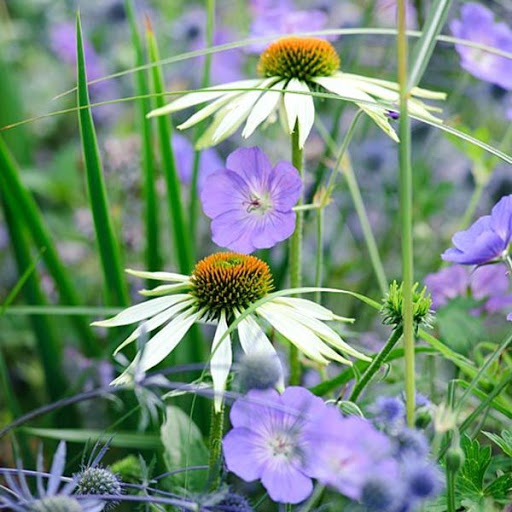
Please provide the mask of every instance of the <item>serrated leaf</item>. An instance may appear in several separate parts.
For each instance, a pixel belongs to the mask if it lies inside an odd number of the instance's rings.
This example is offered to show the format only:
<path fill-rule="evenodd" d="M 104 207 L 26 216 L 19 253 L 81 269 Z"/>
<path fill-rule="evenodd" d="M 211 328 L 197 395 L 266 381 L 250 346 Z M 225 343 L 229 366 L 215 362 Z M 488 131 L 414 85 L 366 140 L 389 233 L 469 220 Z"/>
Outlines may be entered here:
<path fill-rule="evenodd" d="M 465 461 L 463 466 L 460 471 L 458 481 L 460 488 L 465 496 L 472 497 L 471 495 L 482 496 L 484 489 L 484 478 L 491 461 L 491 450 L 490 446 L 484 446 L 483 448 L 477 440 L 471 440 L 466 434 L 461 440 L 461 445 L 465 455 Z"/>
<path fill-rule="evenodd" d="M 483 432 L 488 438 L 500 447 L 502 451 L 510 457 L 512 457 L 512 430 L 503 430 L 500 436 L 496 434 L 484 431 Z"/>
<path fill-rule="evenodd" d="M 208 451 L 203 440 L 202 435 L 198 427 L 182 409 L 174 406 L 168 406 L 166 410 L 166 419 L 161 428 L 161 440 L 164 447 L 164 460 L 169 471 L 207 465 L 208 461 Z M 181 471 L 172 477 L 173 483 L 193 491 L 200 491 L 207 482 L 207 470 L 191 470 L 189 471 Z"/>
<path fill-rule="evenodd" d="M 496 500 L 500 501 L 507 500 L 509 496 L 512 491 L 512 474 L 504 474 L 495 479 L 495 480 L 484 489 L 484 493 L 486 496 L 490 496 Z"/>

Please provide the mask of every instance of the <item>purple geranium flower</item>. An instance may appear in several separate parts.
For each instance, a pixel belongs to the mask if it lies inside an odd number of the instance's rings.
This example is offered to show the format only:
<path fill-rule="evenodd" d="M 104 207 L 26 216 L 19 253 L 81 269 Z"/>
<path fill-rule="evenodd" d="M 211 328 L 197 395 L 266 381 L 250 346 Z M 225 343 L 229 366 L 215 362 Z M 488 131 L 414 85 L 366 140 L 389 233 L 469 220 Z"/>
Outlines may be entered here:
<path fill-rule="evenodd" d="M 218 245 L 237 252 L 250 253 L 258 249 L 269 248 L 291 236 L 295 228 L 295 213 L 292 209 L 299 199 L 302 188 L 302 182 L 299 173 L 290 163 L 282 161 L 273 168 L 267 156 L 258 148 L 239 148 L 228 156 L 225 169 L 212 173 L 205 181 L 201 196 L 204 213 L 212 219 L 211 229 L 213 241 Z"/>
<path fill-rule="evenodd" d="M 322 431 L 313 434 L 311 427 L 311 419 L 323 414 L 328 407 L 323 401 L 304 388 L 296 387 L 288 387 L 282 395 L 273 390 L 262 391 L 252 390 L 243 398 L 236 401 L 231 410 L 230 417 L 233 428 L 223 439 L 223 451 L 228 469 L 246 481 L 260 480 L 274 502 L 299 503 L 310 495 L 313 487 L 311 478 L 315 476 L 315 471 L 310 463 L 314 451 L 318 450 L 321 441 Z M 334 411 L 339 417 L 339 411 Z"/>
<path fill-rule="evenodd" d="M 512 239 L 512 194 L 502 198 L 493 208 L 491 214 L 479 218 L 469 229 L 457 233 L 453 236 L 452 241 L 455 248 L 450 248 L 442 254 L 442 259 L 466 265 L 483 264 L 504 256 Z"/>
<path fill-rule="evenodd" d="M 176 163 L 177 170 L 180 180 L 186 184 L 190 184 L 192 179 L 194 156 L 194 149 L 192 143 L 183 135 L 179 133 L 173 133 L 172 142 Z M 214 148 L 207 148 L 201 152 L 198 175 L 198 184 L 199 190 L 202 190 L 206 178 L 214 172 L 223 168 L 223 163 L 217 152 Z"/>
<path fill-rule="evenodd" d="M 315 9 L 305 10 L 296 10 L 293 4 L 290 0 L 252 0 L 251 4 L 252 18 L 252 22 L 250 28 L 250 38 L 256 38 L 274 35 L 282 35 L 321 30 L 325 28 L 328 21 L 328 16 L 324 11 Z M 248 47 L 248 51 L 258 53 L 262 51 L 268 46 L 268 42 L 254 43 Z"/>
<path fill-rule="evenodd" d="M 479 3 L 468 2 L 461 9 L 461 19 L 452 21 L 450 25 L 451 31 L 456 37 L 496 48 L 508 52 L 512 51 L 512 29 L 503 22 L 498 23 L 494 22 L 494 13 Z M 461 66 L 475 77 L 497 85 L 508 90 L 512 90 L 512 68 L 509 59 L 467 46 L 456 45 L 456 49 L 461 58 Z"/>

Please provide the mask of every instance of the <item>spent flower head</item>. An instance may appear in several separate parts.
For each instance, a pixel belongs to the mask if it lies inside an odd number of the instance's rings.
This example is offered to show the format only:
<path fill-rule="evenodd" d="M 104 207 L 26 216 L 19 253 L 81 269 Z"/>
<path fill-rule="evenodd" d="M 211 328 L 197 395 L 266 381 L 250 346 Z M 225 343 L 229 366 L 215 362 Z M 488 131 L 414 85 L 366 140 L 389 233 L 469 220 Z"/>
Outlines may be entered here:
<path fill-rule="evenodd" d="M 130 274 L 146 279 L 162 281 L 166 283 L 151 290 L 142 290 L 142 294 L 153 298 L 145 302 L 128 308 L 111 319 L 93 323 L 98 326 L 111 327 L 141 323 L 125 341 L 117 348 L 116 352 L 137 339 L 142 332 L 151 332 L 159 328 L 159 332 L 152 336 L 122 375 L 114 381 L 114 385 L 133 385 L 135 373 L 142 375 L 165 359 L 182 340 L 192 325 L 196 323 L 212 323 L 217 325 L 212 345 L 210 364 L 216 407 L 220 407 L 232 363 L 232 349 L 228 324 L 238 319 L 237 330 L 242 350 L 247 354 L 258 353 L 276 357 L 276 351 L 261 324 L 266 321 L 282 336 L 297 347 L 304 355 L 318 364 L 327 364 L 330 360 L 351 365 L 350 361 L 340 355 L 338 351 L 357 358 L 369 359 L 346 343 L 325 321 L 340 321 L 339 317 L 326 308 L 306 299 L 269 295 L 273 288 L 273 277 L 267 264 L 255 257 L 239 253 L 226 252 L 211 255 L 199 261 L 190 276 L 167 272 L 149 272 L 128 270 Z M 248 314 L 242 315 L 250 306 L 253 310 Z"/>
<path fill-rule="evenodd" d="M 301 197 L 302 181 L 298 172 L 289 162 L 281 161 L 274 168 L 265 153 L 258 148 L 238 148 L 228 156 L 225 168 L 212 173 L 206 180 L 201 195 L 202 206 L 206 215 L 211 218 L 212 239 L 218 245 L 237 252 L 250 253 L 258 249 L 269 248 L 291 236 L 295 230 L 296 216 L 292 209 Z"/>
<path fill-rule="evenodd" d="M 388 295 L 384 298 L 381 312 L 384 318 L 383 323 L 388 325 L 392 325 L 396 327 L 402 324 L 403 320 L 403 310 L 404 306 L 403 299 L 403 283 L 399 284 L 395 281 L 390 285 Z M 430 327 L 433 320 L 433 312 L 431 308 L 432 300 L 430 295 L 425 287 L 418 291 L 419 284 L 415 283 L 412 288 L 413 296 L 413 319 L 416 331 L 422 325 Z"/>
<path fill-rule="evenodd" d="M 340 71 L 340 60 L 335 49 L 329 42 L 319 38 L 286 36 L 270 44 L 261 55 L 258 67 L 261 78 L 233 82 L 208 88 L 204 91 L 189 93 L 165 106 L 149 113 L 148 117 L 164 115 L 208 102 L 209 103 L 177 128 L 186 129 L 213 115 L 214 120 L 198 140 L 197 147 L 203 148 L 217 144 L 231 135 L 245 122 L 242 137 L 247 138 L 265 121 L 274 120 L 277 110 L 289 135 L 297 130 L 299 146 L 303 147 L 314 124 L 315 110 L 312 92 L 321 91 L 338 96 L 343 100 L 353 102 L 362 110 L 387 134 L 394 140 L 399 140 L 390 123 L 389 110 L 395 111 L 399 101 L 398 84 Z M 445 94 L 413 87 L 409 101 L 410 115 L 434 122 L 442 122 L 430 112 L 440 110 L 423 103 L 419 98 L 444 100 Z"/>

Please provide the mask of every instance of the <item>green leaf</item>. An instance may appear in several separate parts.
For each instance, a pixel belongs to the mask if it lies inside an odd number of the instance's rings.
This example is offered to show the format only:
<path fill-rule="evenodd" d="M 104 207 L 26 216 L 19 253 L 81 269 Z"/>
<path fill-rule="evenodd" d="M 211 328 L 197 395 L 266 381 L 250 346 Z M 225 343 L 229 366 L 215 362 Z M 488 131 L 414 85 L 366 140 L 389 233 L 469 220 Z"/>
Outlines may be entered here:
<path fill-rule="evenodd" d="M 161 269 L 162 261 L 159 240 L 159 205 L 157 199 L 155 178 L 156 174 L 153 157 L 152 142 L 153 133 L 151 120 L 146 119 L 146 114 L 150 112 L 152 108 L 150 95 L 150 90 L 145 69 L 139 69 L 135 75 L 136 93 L 139 97 L 138 101 L 139 113 L 139 128 L 141 133 L 142 147 L 142 165 L 144 188 L 145 210 L 146 258 L 146 270 L 155 271 Z M 141 39 L 137 25 L 133 5 L 133 0 L 125 0 L 125 7 L 130 25 L 132 44 L 135 54 L 136 67 L 140 67 L 146 64 Z"/>
<path fill-rule="evenodd" d="M 449 303 L 438 309 L 436 313 L 437 326 L 441 337 L 450 348 L 464 355 L 468 355 L 477 340 L 481 340 L 484 336 L 485 332 L 483 323 L 480 318 L 470 314 L 470 309 L 478 306 L 474 300 L 462 297 L 451 300 Z"/>
<path fill-rule="evenodd" d="M 465 462 L 458 475 L 458 482 L 462 491 L 470 495 L 483 495 L 484 487 L 484 478 L 491 461 L 491 448 L 487 446 L 482 447 L 477 440 L 472 440 L 469 436 L 464 435 L 461 440 L 461 446 L 465 455 Z"/>
<path fill-rule="evenodd" d="M 62 440 L 75 443 L 86 443 L 91 441 L 106 440 L 112 435 L 103 430 L 87 429 L 60 429 L 30 428 L 26 427 L 20 429 L 21 431 L 34 436 L 50 439 Z M 162 450 L 162 443 L 158 435 L 137 433 L 120 432 L 114 434 L 110 445 L 114 447 L 129 448 L 143 450 Z"/>
<path fill-rule="evenodd" d="M 204 442 L 199 428 L 181 408 L 169 405 L 166 410 L 166 419 L 161 428 L 161 440 L 164 447 L 164 459 L 169 471 L 197 466 L 208 465 L 208 451 Z M 207 481 L 207 468 L 203 470 L 183 471 L 171 477 L 175 484 L 193 491 L 199 491 L 204 487 Z"/>
<path fill-rule="evenodd" d="M 408 80 L 408 88 L 409 90 L 419 84 L 427 66 L 436 45 L 436 40 L 442 29 L 446 19 L 451 4 L 451 0 L 436 0 L 434 4 L 431 8 L 420 38 L 414 46 L 412 56 L 412 64 Z"/>
<path fill-rule="evenodd" d="M 512 473 L 502 475 L 497 478 L 483 490 L 486 496 L 490 496 L 496 500 L 501 501 L 509 499 L 510 494 L 512 491 Z"/>
<path fill-rule="evenodd" d="M 181 273 L 187 274 L 192 270 L 193 262 L 191 250 L 190 234 L 186 225 L 181 198 L 181 186 L 178 178 L 171 140 L 172 131 L 169 116 L 159 116 L 157 120 L 157 128 L 160 146 L 162 166 L 167 188 L 167 200 L 170 220 L 172 225 L 173 246 L 177 252 L 178 266 Z M 157 95 L 154 100 L 158 109 L 166 104 L 164 94 L 165 90 L 162 68 L 157 64 L 160 59 L 156 38 L 148 25 L 146 33 L 149 57 L 152 69 L 153 92 Z"/>
<path fill-rule="evenodd" d="M 483 432 L 488 438 L 500 447 L 502 451 L 510 457 L 512 457 L 512 429 L 504 430 L 501 432 L 501 436 L 496 434 L 484 431 Z"/>
<path fill-rule="evenodd" d="M 77 13 L 76 25 L 77 35 L 77 84 L 78 112 L 80 131 L 90 203 L 105 283 L 105 294 L 108 304 L 126 306 L 129 302 L 126 281 L 123 274 L 118 244 L 112 227 L 98 146 L 90 105 L 80 19 Z"/>
<path fill-rule="evenodd" d="M 54 243 L 37 204 L 32 196 L 26 189 L 20 179 L 20 172 L 16 164 L 2 138 L 0 136 L 0 189 L 11 199 L 10 204 L 14 215 L 23 222 L 30 233 L 35 244 L 40 250 L 44 250 L 42 258 L 57 287 L 61 302 L 71 306 L 80 306 L 79 295 L 73 284 L 65 267 L 60 259 Z M 79 335 L 82 349 L 86 355 L 91 356 L 100 354 L 100 347 L 85 319 L 77 316 L 71 319 Z"/>

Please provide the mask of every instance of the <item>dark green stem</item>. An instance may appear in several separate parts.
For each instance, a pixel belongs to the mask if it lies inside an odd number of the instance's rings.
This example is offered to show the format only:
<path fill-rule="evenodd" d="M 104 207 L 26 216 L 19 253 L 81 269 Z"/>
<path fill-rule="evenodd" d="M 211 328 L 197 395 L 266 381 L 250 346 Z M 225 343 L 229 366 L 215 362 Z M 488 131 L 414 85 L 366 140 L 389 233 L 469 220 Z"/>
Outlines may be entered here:
<path fill-rule="evenodd" d="M 446 498 L 447 502 L 446 504 L 447 508 L 447 512 L 456 512 L 455 489 L 455 482 L 456 472 L 448 466 L 446 468 Z"/>
<path fill-rule="evenodd" d="M 222 403 L 220 411 L 215 411 L 215 406 L 212 402 L 212 417 L 210 430 L 209 445 L 209 484 L 212 491 L 218 489 L 220 482 L 220 466 L 221 450 L 224 421 L 224 406 Z"/>
<path fill-rule="evenodd" d="M 349 398 L 350 401 L 354 402 L 360 395 L 386 360 L 388 356 L 401 337 L 403 332 L 402 326 L 400 325 L 394 329 L 384 347 L 374 358 L 369 366 L 355 386 Z"/>
<path fill-rule="evenodd" d="M 290 261 L 290 284 L 292 288 L 299 288 L 302 283 L 302 247 L 303 225 L 303 211 L 296 211 L 296 228 L 290 240 L 289 263 Z M 292 164 L 298 171 L 302 179 L 303 177 L 303 151 L 299 146 L 299 128 L 297 124 L 291 138 L 292 146 Z M 298 385 L 300 382 L 301 370 L 298 350 L 294 345 L 290 345 L 290 351 L 289 355 L 290 361 L 290 385 Z M 297 205 L 303 205 L 303 197 L 302 196 Z"/>

